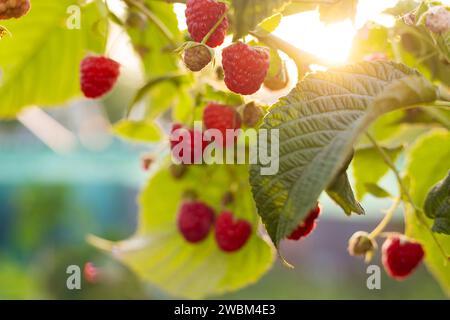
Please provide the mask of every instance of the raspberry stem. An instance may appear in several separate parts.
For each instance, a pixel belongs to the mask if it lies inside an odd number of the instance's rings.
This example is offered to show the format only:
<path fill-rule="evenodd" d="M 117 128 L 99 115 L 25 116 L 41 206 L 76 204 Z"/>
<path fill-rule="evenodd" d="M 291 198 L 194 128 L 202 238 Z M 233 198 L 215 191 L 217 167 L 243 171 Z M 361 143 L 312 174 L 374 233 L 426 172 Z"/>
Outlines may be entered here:
<path fill-rule="evenodd" d="M 401 201 L 399 197 L 396 197 L 391 207 L 387 210 L 385 215 L 383 218 L 374 230 L 369 234 L 369 238 L 371 239 L 375 239 L 387 226 L 388 225 L 399 206 Z"/>
<path fill-rule="evenodd" d="M 129 6 L 134 7 L 140 10 L 149 20 L 155 24 L 155 25 L 167 39 L 172 45 L 176 46 L 176 45 L 173 34 L 171 32 L 161 20 L 142 3 L 140 1 L 136 0 L 124 0 Z"/>
<path fill-rule="evenodd" d="M 206 35 L 203 39 L 201 43 L 202 44 L 206 44 L 209 39 L 219 26 L 225 18 L 227 14 L 227 9 L 222 15 L 220 18 L 213 27 Z"/>

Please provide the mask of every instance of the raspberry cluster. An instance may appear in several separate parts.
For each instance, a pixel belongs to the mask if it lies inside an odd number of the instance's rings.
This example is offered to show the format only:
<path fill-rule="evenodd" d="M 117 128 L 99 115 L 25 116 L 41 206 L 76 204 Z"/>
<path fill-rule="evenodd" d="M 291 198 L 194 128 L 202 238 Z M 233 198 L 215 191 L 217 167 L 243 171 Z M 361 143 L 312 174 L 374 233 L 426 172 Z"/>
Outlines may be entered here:
<path fill-rule="evenodd" d="M 251 235 L 251 225 L 248 221 L 241 219 L 235 219 L 232 211 L 223 211 L 216 219 L 213 209 L 203 202 L 197 201 L 192 201 L 188 202 L 184 202 L 181 207 L 178 214 L 178 230 L 186 241 L 193 244 L 201 242 L 205 240 L 213 227 L 215 228 L 215 239 L 219 248 L 223 251 L 229 253 L 239 251 L 248 241 Z"/>

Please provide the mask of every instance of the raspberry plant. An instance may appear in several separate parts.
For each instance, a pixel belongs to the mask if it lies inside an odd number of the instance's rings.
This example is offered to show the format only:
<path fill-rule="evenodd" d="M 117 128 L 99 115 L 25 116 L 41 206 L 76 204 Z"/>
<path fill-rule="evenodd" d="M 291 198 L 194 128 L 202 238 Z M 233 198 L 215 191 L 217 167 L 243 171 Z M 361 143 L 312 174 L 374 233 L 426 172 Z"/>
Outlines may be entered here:
<path fill-rule="evenodd" d="M 274 0 L 186 0 L 117 0 L 125 10 L 124 16 L 112 10 L 105 1 L 51 0 L 14 1 L 0 0 L 0 118 L 13 119 L 29 106 L 52 107 L 63 105 L 75 97 L 98 98 L 109 94 L 123 69 L 107 54 L 106 43 L 112 23 L 127 34 L 141 62 L 146 81 L 123 111 L 124 118 L 113 126 L 114 134 L 126 139 L 157 144 L 159 152 L 143 157 L 142 166 L 153 173 L 139 196 L 140 216 L 138 231 L 131 239 L 115 243 L 91 235 L 88 240 L 98 248 L 108 251 L 148 281 L 176 296 L 199 298 L 238 289 L 258 280 L 273 264 L 276 254 L 288 265 L 289 256 L 285 258 L 279 244 L 289 238 L 298 240 L 298 247 L 317 224 L 317 217 L 325 218 L 328 212 L 320 212 L 319 197 L 325 193 L 349 216 L 366 214 L 362 200 L 367 194 L 392 200 L 392 206 L 374 230 L 357 230 L 349 240 L 349 254 L 371 260 L 382 236 L 388 237 L 382 248 L 383 262 L 390 277 L 405 279 L 423 261 L 445 291 L 450 295 L 450 209 L 450 132 L 450 8 L 437 1 L 401 1 L 387 12 L 397 21 L 390 27 L 368 22 L 356 35 L 348 65 L 335 67 L 272 34 L 285 15 L 317 9 L 323 22 L 330 23 L 355 17 L 358 0 L 316 1 Z M 191 160 L 199 158 L 212 141 L 195 145 L 194 140 L 204 134 L 191 126 L 194 120 L 201 120 L 205 128 L 279 131 L 280 142 L 268 140 L 279 148 L 279 172 L 274 175 L 261 175 L 265 163 L 238 165 L 172 164 L 168 155 L 183 143 Z M 289 87 L 288 59 L 296 63 L 299 83 L 273 106 L 266 105 L 256 93 L 264 86 L 270 94 Z M 404 208 L 405 235 L 389 234 L 389 222 L 402 203 Z M 186 3 L 187 31 L 179 31 L 174 2 Z M 389 171 L 396 177 L 398 188 L 395 193 L 386 190 L 378 183 Z M 80 9 L 80 27 L 69 27 L 67 11 L 75 5 Z M 135 107 L 140 104 L 146 107 L 144 117 L 136 118 Z M 314 63 L 326 67 L 326 71 L 312 72 L 310 68 Z M 228 140 L 219 147 L 228 149 Z M 223 44 L 227 36 L 232 43 Z M 173 137 L 179 129 L 183 134 Z"/>

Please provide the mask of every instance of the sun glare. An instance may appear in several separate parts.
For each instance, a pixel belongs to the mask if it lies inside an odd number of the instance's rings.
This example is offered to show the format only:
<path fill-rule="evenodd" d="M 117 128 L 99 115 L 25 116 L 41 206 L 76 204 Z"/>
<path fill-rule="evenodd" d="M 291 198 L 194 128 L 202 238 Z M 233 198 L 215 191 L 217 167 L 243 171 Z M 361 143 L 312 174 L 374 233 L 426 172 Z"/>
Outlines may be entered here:
<path fill-rule="evenodd" d="M 381 12 L 385 9 L 394 5 L 398 0 L 361 0 L 359 3 L 355 23 L 349 20 L 344 21 L 332 24 L 325 24 L 320 21 L 320 16 L 318 11 L 313 11 L 301 13 L 293 16 L 284 17 L 280 25 L 275 32 L 276 35 L 298 47 L 323 59 L 332 64 L 344 64 L 348 59 L 354 37 L 357 29 L 364 25 L 369 20 L 378 19 Z"/>
<path fill-rule="evenodd" d="M 380 23 L 388 25 L 393 23 L 392 18 L 381 15 L 382 11 L 397 4 L 398 0 L 360 0 L 358 4 L 357 15 L 354 23 L 349 20 L 327 25 L 320 21 L 320 16 L 318 11 L 313 11 L 305 12 L 290 16 L 284 17 L 279 27 L 275 30 L 274 34 L 296 46 L 323 59 L 330 64 L 343 64 L 347 62 L 351 48 L 353 39 L 358 28 L 362 27 L 368 20 L 374 20 Z M 180 30 L 186 29 L 186 24 L 184 14 L 185 6 L 181 4 L 175 4 L 175 11 L 178 17 Z"/>
<path fill-rule="evenodd" d="M 278 29 L 273 33 L 297 47 L 315 55 L 332 63 L 341 63 L 346 61 L 350 50 L 355 30 L 349 20 L 330 25 L 325 25 L 320 22 L 318 11 L 311 11 L 292 16 L 284 17 Z"/>

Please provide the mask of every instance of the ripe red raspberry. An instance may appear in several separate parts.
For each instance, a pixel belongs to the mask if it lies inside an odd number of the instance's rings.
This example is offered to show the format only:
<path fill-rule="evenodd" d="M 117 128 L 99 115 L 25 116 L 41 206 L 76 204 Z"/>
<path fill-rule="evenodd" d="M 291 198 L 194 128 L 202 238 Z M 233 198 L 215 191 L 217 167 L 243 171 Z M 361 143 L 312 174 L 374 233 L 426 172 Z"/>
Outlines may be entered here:
<path fill-rule="evenodd" d="M 109 92 L 115 84 L 120 74 L 120 64 L 113 60 L 102 56 L 91 56 L 84 59 L 81 63 L 81 88 L 84 94 L 88 98 L 98 98 Z"/>
<path fill-rule="evenodd" d="M 244 95 L 249 95 L 258 91 L 265 79 L 267 74 L 270 62 L 269 54 L 267 49 L 259 47 L 252 47 L 244 43 L 238 42 L 224 49 L 222 55 L 222 62 L 225 76 L 224 80 L 228 88 L 233 92 Z"/>
<path fill-rule="evenodd" d="M 298 240 L 301 238 L 307 237 L 314 229 L 316 225 L 316 221 L 321 211 L 319 204 L 314 209 L 310 211 L 310 212 L 304 221 L 301 223 L 299 225 L 288 237 L 289 240 Z"/>
<path fill-rule="evenodd" d="M 204 141 L 204 137 L 203 132 L 201 132 L 191 129 L 184 128 L 181 124 L 174 124 L 172 128 L 170 139 L 172 153 L 172 157 L 177 160 L 183 164 L 193 164 L 197 162 L 201 162 L 203 158 L 203 153 L 209 142 Z M 173 150 L 176 146 L 178 150 Z M 184 155 L 186 151 L 187 155 Z"/>
<path fill-rule="evenodd" d="M 424 256 L 424 252 L 422 245 L 402 235 L 395 235 L 389 237 L 384 243 L 382 247 L 382 262 L 388 275 L 397 280 L 402 280 L 409 276 L 422 260 Z"/>
<path fill-rule="evenodd" d="M 185 13 L 188 30 L 193 40 L 200 43 L 208 33 L 212 29 L 227 10 L 226 4 L 212 0 L 187 0 Z M 209 46 L 213 48 L 222 44 L 224 40 L 229 25 L 227 17 L 225 17 L 216 29 L 211 35 L 206 43 Z"/>
<path fill-rule="evenodd" d="M 234 252 L 239 250 L 245 245 L 249 238 L 251 234 L 251 227 L 250 223 L 245 220 L 235 220 L 232 213 L 224 210 L 216 220 L 215 229 L 215 237 L 218 245 L 223 251 L 228 252 Z"/>
<path fill-rule="evenodd" d="M 236 136 L 231 140 L 226 138 L 227 134 L 227 130 L 236 130 L 241 128 L 241 118 L 239 114 L 234 107 L 220 104 L 216 103 L 209 103 L 206 107 L 203 114 L 203 122 L 207 130 L 208 129 L 216 129 L 220 131 L 223 139 L 222 143 L 222 147 L 228 146 L 232 145 L 233 141 L 235 142 L 237 138 Z"/>
<path fill-rule="evenodd" d="M 92 284 L 98 282 L 99 278 L 99 272 L 92 262 L 87 262 L 84 267 L 83 271 L 84 277 L 87 282 Z"/>
<path fill-rule="evenodd" d="M 4 20 L 14 18 L 19 18 L 23 16 L 29 11 L 30 7 L 30 1 L 28 0 L 0 0 L 0 20 Z"/>
<path fill-rule="evenodd" d="M 187 202 L 183 203 L 180 209 L 178 219 L 178 228 L 180 232 L 186 240 L 191 243 L 196 243 L 200 242 L 205 239 L 208 235 L 211 228 L 214 222 L 214 211 L 208 206 L 201 202 L 196 201 L 192 202 Z"/>

